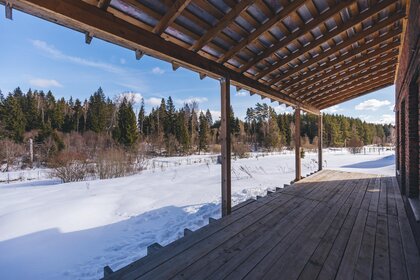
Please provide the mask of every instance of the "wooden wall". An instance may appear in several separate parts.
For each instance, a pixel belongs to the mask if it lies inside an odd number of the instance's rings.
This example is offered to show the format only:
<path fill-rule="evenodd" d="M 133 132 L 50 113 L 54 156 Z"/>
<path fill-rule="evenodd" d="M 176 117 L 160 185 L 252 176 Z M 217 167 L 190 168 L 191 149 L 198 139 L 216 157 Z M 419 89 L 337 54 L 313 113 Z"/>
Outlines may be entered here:
<path fill-rule="evenodd" d="M 395 109 L 396 113 L 397 137 L 397 176 L 401 191 L 403 195 L 410 220 L 414 233 L 415 231 L 417 245 L 420 250 L 420 223 L 416 220 L 413 209 L 409 200 L 419 202 L 419 196 L 420 152 L 420 97 L 419 99 L 420 92 L 419 87 L 420 81 L 419 77 L 420 69 L 420 0 L 412 0 L 407 7 L 407 17 L 405 20 L 405 33 L 402 46 L 396 80 L 396 104 Z"/>

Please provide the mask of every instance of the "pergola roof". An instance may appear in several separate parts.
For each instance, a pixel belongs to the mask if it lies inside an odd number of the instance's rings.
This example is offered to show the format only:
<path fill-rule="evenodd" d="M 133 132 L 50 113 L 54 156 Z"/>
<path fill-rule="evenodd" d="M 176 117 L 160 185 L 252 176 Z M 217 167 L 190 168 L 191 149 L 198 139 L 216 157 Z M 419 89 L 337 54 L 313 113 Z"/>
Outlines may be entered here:
<path fill-rule="evenodd" d="M 0 0 L 3 4 L 86 33 L 87 38 L 96 37 L 118 44 L 136 51 L 138 57 L 144 53 L 173 63 L 174 67 L 182 66 L 199 72 L 201 77 L 208 76 L 216 78 L 230 77 L 232 85 L 316 114 L 320 110 L 393 84 L 397 66 L 406 5 L 405 0 L 359 0 L 355 1 L 313 0 L 278 1 L 268 0 L 63 0 Z"/>

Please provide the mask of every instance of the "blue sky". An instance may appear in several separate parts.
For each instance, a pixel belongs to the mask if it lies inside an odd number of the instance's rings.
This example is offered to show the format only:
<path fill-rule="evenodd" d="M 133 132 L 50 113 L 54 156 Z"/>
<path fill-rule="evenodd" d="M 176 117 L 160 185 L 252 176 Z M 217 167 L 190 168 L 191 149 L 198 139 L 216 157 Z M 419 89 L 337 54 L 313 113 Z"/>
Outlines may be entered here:
<path fill-rule="evenodd" d="M 94 38 L 90 45 L 85 44 L 83 34 L 13 10 L 14 21 L 7 20 L 2 16 L 0 20 L 1 49 L 0 54 L 0 88 L 5 95 L 19 85 L 25 92 L 29 88 L 47 90 L 52 90 L 57 97 L 71 97 L 85 99 L 101 86 L 107 96 L 114 97 L 124 92 L 132 92 L 145 99 L 147 110 L 157 105 L 162 97 L 172 96 L 177 106 L 192 100 L 198 101 L 201 109 L 210 109 L 216 118 L 220 115 L 219 85 L 218 81 L 208 78 L 200 80 L 197 73 L 181 68 L 176 71 L 172 71 L 171 64 L 146 56 L 137 62 L 134 52 L 112 44 Z M 360 118 L 370 122 L 387 123 L 394 122 L 393 106 L 394 102 L 394 86 L 387 88 L 330 108 L 326 112 L 337 113 Z M 264 102 L 257 96 L 251 96 L 246 92 L 238 92 L 232 87 L 231 94 L 231 102 L 237 116 L 244 117 L 246 108 L 253 106 L 258 102 Z M 268 103 L 279 112 L 290 111 L 277 103 Z"/>

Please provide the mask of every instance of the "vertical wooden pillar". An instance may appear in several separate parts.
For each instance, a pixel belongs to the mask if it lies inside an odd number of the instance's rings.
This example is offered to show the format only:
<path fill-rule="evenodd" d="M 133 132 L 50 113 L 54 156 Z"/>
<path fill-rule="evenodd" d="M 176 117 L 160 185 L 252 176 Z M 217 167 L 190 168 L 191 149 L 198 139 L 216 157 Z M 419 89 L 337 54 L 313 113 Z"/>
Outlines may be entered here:
<path fill-rule="evenodd" d="M 299 181 L 301 178 L 301 160 L 300 149 L 301 145 L 300 136 L 300 109 L 298 106 L 295 110 L 295 168 L 296 176 L 295 181 Z"/>
<path fill-rule="evenodd" d="M 220 132 L 221 145 L 222 173 L 221 188 L 222 198 L 222 216 L 230 215 L 231 211 L 231 136 L 231 131 L 229 119 L 230 119 L 230 78 L 225 78 L 221 80 L 221 134 Z"/>
<path fill-rule="evenodd" d="M 323 126 L 322 113 L 320 113 L 320 114 L 318 117 L 318 171 L 321 171 L 323 166 L 322 148 L 323 144 Z"/>

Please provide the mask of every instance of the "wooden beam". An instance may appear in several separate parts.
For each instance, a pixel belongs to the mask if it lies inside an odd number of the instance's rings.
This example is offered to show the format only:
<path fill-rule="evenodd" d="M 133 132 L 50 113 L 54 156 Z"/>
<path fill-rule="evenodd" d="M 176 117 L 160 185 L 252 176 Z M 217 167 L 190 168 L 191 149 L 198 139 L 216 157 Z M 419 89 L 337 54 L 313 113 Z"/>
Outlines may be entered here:
<path fill-rule="evenodd" d="M 366 81 L 351 90 L 343 90 L 337 95 L 333 96 L 327 100 L 324 99 L 323 101 L 318 103 L 318 106 L 323 109 L 324 109 L 349 100 L 358 97 L 365 95 L 369 93 L 380 89 L 394 84 L 393 78 L 386 77 L 373 82 Z M 390 74 L 394 74 L 394 70 L 392 73 Z M 387 73 L 389 77 L 390 73 Z"/>
<path fill-rule="evenodd" d="M 82 1 L 64 0 L 59 1 L 51 0 L 14 0 L 14 8 L 19 10 L 82 32 L 88 31 L 93 33 L 96 37 L 125 47 L 134 50 L 139 49 L 151 56 L 170 62 L 174 61 L 180 65 L 197 72 L 203 72 L 208 76 L 214 78 L 219 78 L 229 76 L 232 85 L 239 86 L 246 90 L 251 90 L 261 95 L 295 106 L 300 106 L 302 110 L 315 114 L 319 114 L 319 109 L 291 98 L 283 92 L 271 88 L 211 60 L 171 42 L 166 41 L 159 36 L 114 16 L 114 15 Z M 4 4 L 6 0 L 0 0 L 0 4 Z"/>
<path fill-rule="evenodd" d="M 385 8 L 391 4 L 389 1 L 384 1 L 379 4 L 368 10 L 352 18 L 346 22 L 342 25 L 331 31 L 328 31 L 327 33 L 311 42 L 307 45 L 301 49 L 295 52 L 283 59 L 278 60 L 278 62 L 270 66 L 256 75 L 256 79 L 259 79 L 267 75 L 276 70 L 280 67 L 289 63 L 298 58 L 304 54 L 308 54 L 312 50 L 319 47 L 322 44 L 345 32 L 356 25 L 361 24 L 365 20 L 370 17 L 378 13 Z M 360 32 L 355 34 L 351 39 L 357 41 L 366 37 L 367 33 L 369 34 L 373 33 L 372 28 L 376 27 L 374 30 L 376 31 L 391 24 L 395 23 L 396 18 L 391 21 L 387 21 L 388 24 L 383 25 L 386 20 L 375 24 L 370 28 L 365 31 Z M 329 52 L 338 48 L 343 48 L 342 44 L 343 45 L 350 45 L 341 43 L 332 47 Z M 312 61 L 310 58 L 308 62 Z M 397 1 L 393 0 L 392 3 Z M 378 27 L 380 25 L 383 27 Z M 395 13 L 393 16 L 395 17 Z"/>
<path fill-rule="evenodd" d="M 205 33 L 202 37 L 191 46 L 190 50 L 197 51 L 203 47 L 215 37 L 215 36 L 229 25 L 230 25 L 235 18 L 239 16 L 239 14 L 249 7 L 249 6 L 253 4 L 255 0 L 242 0 L 236 5 L 226 14 L 220 19 L 214 27 L 207 31 Z"/>
<path fill-rule="evenodd" d="M 202 80 L 207 77 L 206 74 L 200 73 L 199 74 L 200 80 Z"/>
<path fill-rule="evenodd" d="M 188 5 L 191 1 L 192 0 L 176 0 L 170 7 L 163 17 L 154 28 L 153 31 L 155 34 L 160 35 L 165 31 L 167 27 L 171 25 L 175 20 L 183 11 Z"/>
<path fill-rule="evenodd" d="M 359 96 L 364 95 L 366 90 L 373 86 L 378 86 L 378 85 L 387 83 L 391 80 L 388 76 L 396 72 L 392 71 L 390 72 L 386 72 L 382 74 L 369 79 L 355 81 L 353 86 L 344 87 L 337 91 L 332 94 L 323 96 L 315 100 L 314 104 L 320 107 L 325 107 L 326 104 L 331 106 L 341 102 L 346 96 L 351 95 L 355 95 Z"/>
<path fill-rule="evenodd" d="M 275 78 L 270 81 L 271 84 L 276 84 L 281 81 L 286 79 L 292 75 L 315 63 L 316 63 L 330 56 L 351 45 L 361 40 L 363 40 L 370 35 L 390 25 L 393 25 L 398 20 L 404 17 L 404 13 L 398 13 L 394 14 L 385 20 L 375 24 L 371 27 L 362 32 L 358 33 L 352 37 L 345 40 L 343 42 L 320 54 L 314 58 L 311 58 L 306 62 L 285 73 L 279 75 Z M 272 66 L 271 68 L 274 72 L 275 69 Z M 279 67 L 278 65 L 276 69 Z"/>
<path fill-rule="evenodd" d="M 318 74 L 322 71 L 325 71 L 333 68 L 337 65 L 344 62 L 349 59 L 357 56 L 361 53 L 372 48 L 384 43 L 388 40 L 400 35 L 400 30 L 394 30 L 386 34 L 360 46 L 352 49 L 348 52 L 339 56 L 339 57 L 333 60 L 328 60 L 323 66 L 319 66 L 312 70 L 309 70 L 304 74 L 297 79 L 293 80 L 290 80 L 286 83 L 282 83 L 282 87 L 285 89 L 290 89 L 293 87 L 300 86 L 301 81 L 306 81 Z M 396 45 L 396 46 L 400 45 L 400 41 L 394 42 L 389 45 Z"/>
<path fill-rule="evenodd" d="M 301 178 L 301 157 L 300 152 L 301 147 L 300 134 L 300 109 L 298 106 L 295 110 L 295 173 L 296 175 L 295 182 L 299 181 Z"/>
<path fill-rule="evenodd" d="M 93 35 L 91 33 L 87 32 L 85 34 L 85 42 L 86 44 L 90 44 L 93 38 Z"/>
<path fill-rule="evenodd" d="M 172 64 L 172 67 L 173 71 L 177 71 L 175 70 L 179 69 L 180 65 L 179 65 L 175 62 L 170 63 Z"/>
<path fill-rule="evenodd" d="M 316 103 L 326 98 L 330 98 L 335 95 L 337 95 L 340 91 L 345 90 L 356 87 L 358 83 L 363 82 L 368 82 L 372 80 L 377 79 L 377 77 L 381 77 L 390 71 L 394 71 L 395 69 L 396 62 L 388 64 L 384 67 L 378 67 L 378 69 L 368 72 L 364 75 L 357 77 L 358 76 L 348 79 L 341 83 L 321 92 L 312 95 L 307 98 L 307 102 L 313 102 L 310 100 L 316 100 L 312 103 Z"/>
<path fill-rule="evenodd" d="M 306 0 L 296 0 L 286 6 L 277 14 L 261 25 L 246 38 L 242 40 L 223 55 L 216 62 L 222 63 L 226 62 L 233 56 L 255 40 L 264 33 L 266 32 L 273 26 L 287 17 L 291 13 L 296 10 L 306 2 Z"/>
<path fill-rule="evenodd" d="M 231 140 L 230 113 L 230 82 L 229 78 L 225 78 L 221 80 L 221 126 L 220 139 L 221 143 L 222 175 L 222 216 L 228 216 L 231 212 Z"/>
<path fill-rule="evenodd" d="M 387 80 L 381 81 L 381 83 L 379 83 L 375 84 L 375 87 L 371 86 L 367 89 L 363 90 L 363 91 L 344 96 L 337 100 L 332 101 L 330 104 L 324 105 L 322 107 L 323 109 L 336 105 L 340 103 L 346 102 L 352 99 L 357 98 L 370 93 L 374 92 L 393 85 L 394 84 L 394 80 L 389 79 Z"/>
<path fill-rule="evenodd" d="M 322 115 L 321 113 L 318 117 L 318 171 L 321 171 L 323 168 L 323 156 L 322 152 L 323 142 L 323 122 Z"/>
<path fill-rule="evenodd" d="M 384 68 L 393 65 L 397 65 L 397 57 L 394 55 L 389 55 L 379 59 L 373 62 L 369 62 L 361 67 L 356 67 L 352 70 L 343 71 L 335 75 L 331 75 L 334 76 L 329 78 L 333 81 L 327 81 L 311 88 L 305 90 L 303 94 L 298 97 L 304 100 L 308 95 L 312 99 L 321 94 L 325 93 L 325 91 L 340 85 L 342 81 L 347 81 L 350 79 L 355 79 L 360 76 L 365 75 L 366 72 L 369 73 L 373 71 L 377 71 L 378 67 Z"/>
<path fill-rule="evenodd" d="M 98 8 L 105 10 L 107 10 L 108 6 L 109 7 L 111 0 L 99 0 L 98 3 Z"/>
<path fill-rule="evenodd" d="M 364 68 L 372 67 L 374 65 L 379 63 L 384 60 L 387 60 L 392 58 L 396 58 L 398 54 L 398 50 L 396 48 L 399 44 L 391 44 L 386 47 L 377 49 L 370 53 L 361 56 L 346 64 L 338 65 L 336 66 L 342 66 L 323 73 L 321 75 L 311 80 L 303 85 L 297 89 L 291 91 L 291 96 L 299 96 L 304 99 L 309 93 L 309 91 L 314 91 L 314 90 L 323 86 L 331 80 L 334 79 L 334 80 L 356 73 Z M 361 67 L 357 67 L 361 64 L 365 64 Z"/>
<path fill-rule="evenodd" d="M 144 54 L 145 53 L 140 50 L 135 50 L 135 54 L 136 60 L 140 60 L 143 56 Z"/>
<path fill-rule="evenodd" d="M 6 2 L 5 5 L 5 17 L 10 20 L 13 20 L 13 11 L 12 4 L 10 2 Z"/>
<path fill-rule="evenodd" d="M 319 15 L 313 15 L 314 19 L 300 28 L 298 31 L 292 33 L 281 40 L 273 44 L 271 47 L 264 49 L 264 51 L 251 59 L 248 63 L 240 67 L 240 72 L 244 72 L 256 64 L 260 61 L 268 57 L 278 50 L 285 47 L 289 44 L 303 35 L 309 32 L 316 27 L 348 6 L 357 1 L 355 0 L 350 1 L 341 1 L 333 7 L 323 13 Z"/>

